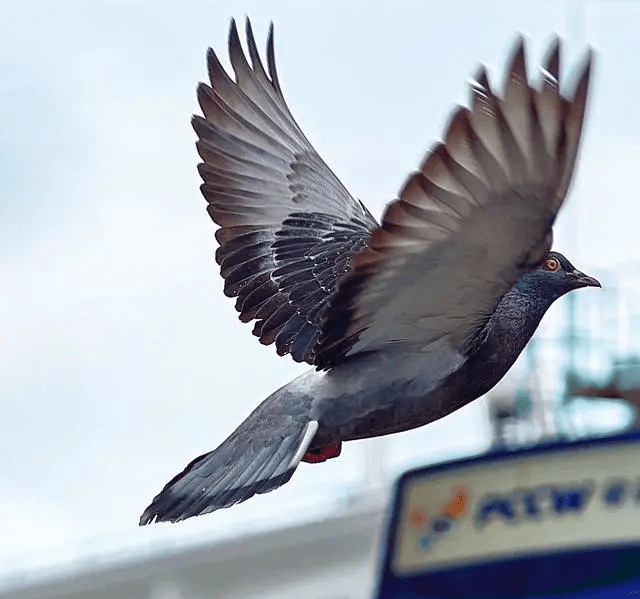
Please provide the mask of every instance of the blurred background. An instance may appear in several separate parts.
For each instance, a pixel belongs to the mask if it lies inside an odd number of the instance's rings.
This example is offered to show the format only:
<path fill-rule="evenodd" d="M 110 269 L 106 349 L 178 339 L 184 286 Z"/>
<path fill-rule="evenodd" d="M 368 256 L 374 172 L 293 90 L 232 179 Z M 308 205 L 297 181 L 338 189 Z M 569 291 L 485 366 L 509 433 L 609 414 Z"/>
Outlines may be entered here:
<path fill-rule="evenodd" d="M 181 2 L 4 0 L 0 25 L 0 270 L 0 514 L 0 597 L 97 596 L 167 599 L 224 596 L 275 596 L 284 579 L 298 581 L 292 596 L 365 597 L 375 559 L 375 534 L 392 481 L 406 467 L 483 452 L 493 445 L 518 445 L 557 435 L 576 437 L 608 433 L 635 425 L 640 396 L 640 120 L 639 110 L 640 2 L 617 0 L 509 2 L 348 1 L 332 2 L 185 0 Z M 498 83 L 516 31 L 526 35 L 531 73 L 555 31 L 565 40 L 565 70 L 590 44 L 598 55 L 577 177 L 555 230 L 555 245 L 581 270 L 600 279 L 604 288 L 579 291 L 554 304 L 530 346 L 506 379 L 490 395 L 425 428 L 380 440 L 346 444 L 340 458 L 320 465 L 302 465 L 287 486 L 236 507 L 175 525 L 137 526 L 138 516 L 163 485 L 193 458 L 216 447 L 262 399 L 306 368 L 259 344 L 224 295 L 214 259 L 214 229 L 200 195 L 191 114 L 197 111 L 195 84 L 206 77 L 205 51 L 212 45 L 225 65 L 229 19 L 236 16 L 242 29 L 248 14 L 262 50 L 270 21 L 275 23 L 276 59 L 287 103 L 309 139 L 353 195 L 363 200 L 377 218 L 440 134 L 453 104 L 468 101 L 467 79 L 482 61 Z M 331 570 L 336 589 L 315 584 L 309 572 Z M 213 578 L 212 562 L 226 566 Z"/>

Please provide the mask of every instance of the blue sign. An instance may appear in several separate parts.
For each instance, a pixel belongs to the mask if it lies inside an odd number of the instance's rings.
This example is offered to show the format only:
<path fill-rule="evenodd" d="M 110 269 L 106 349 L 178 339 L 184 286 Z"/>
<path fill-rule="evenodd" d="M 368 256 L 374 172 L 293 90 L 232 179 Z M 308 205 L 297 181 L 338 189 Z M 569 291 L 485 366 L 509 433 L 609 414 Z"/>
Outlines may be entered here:
<path fill-rule="evenodd" d="M 377 595 L 377 599 L 544 597 L 551 595 L 557 598 L 640 596 L 640 433 L 584 441 L 552 443 L 524 450 L 495 452 L 475 458 L 409 471 L 398 482 L 393 500 Z"/>

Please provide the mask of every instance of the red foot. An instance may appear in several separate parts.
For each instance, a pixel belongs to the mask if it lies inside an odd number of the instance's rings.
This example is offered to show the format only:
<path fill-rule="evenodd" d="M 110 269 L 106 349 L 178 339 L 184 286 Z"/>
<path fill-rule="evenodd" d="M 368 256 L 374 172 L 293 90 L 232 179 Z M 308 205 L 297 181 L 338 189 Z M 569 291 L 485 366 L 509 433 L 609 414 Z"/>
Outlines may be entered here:
<path fill-rule="evenodd" d="M 341 441 L 328 445 L 316 450 L 307 451 L 302 457 L 302 461 L 309 463 L 321 463 L 331 458 L 338 457 L 341 452 Z"/>

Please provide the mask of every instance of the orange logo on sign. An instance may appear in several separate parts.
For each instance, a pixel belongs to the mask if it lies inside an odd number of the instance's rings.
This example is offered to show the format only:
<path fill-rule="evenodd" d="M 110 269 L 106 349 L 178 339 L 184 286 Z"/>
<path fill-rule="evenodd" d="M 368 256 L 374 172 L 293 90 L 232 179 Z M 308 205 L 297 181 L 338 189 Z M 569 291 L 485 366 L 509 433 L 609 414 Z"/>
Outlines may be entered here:
<path fill-rule="evenodd" d="M 424 528 L 425 532 L 420 537 L 418 542 L 420 547 L 425 551 L 428 551 L 437 538 L 449 533 L 453 530 L 455 522 L 468 511 L 470 503 L 470 493 L 468 488 L 463 486 L 453 488 L 451 496 L 448 500 L 444 502 L 438 514 L 434 518 L 429 518 L 425 510 L 420 507 L 414 507 L 410 512 L 408 518 L 409 524 L 414 528 Z"/>

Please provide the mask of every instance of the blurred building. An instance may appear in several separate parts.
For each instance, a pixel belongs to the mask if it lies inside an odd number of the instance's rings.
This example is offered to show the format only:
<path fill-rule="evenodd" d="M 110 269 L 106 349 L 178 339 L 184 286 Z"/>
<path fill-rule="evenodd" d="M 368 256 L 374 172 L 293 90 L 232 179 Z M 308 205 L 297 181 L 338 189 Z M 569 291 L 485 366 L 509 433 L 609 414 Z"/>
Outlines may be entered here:
<path fill-rule="evenodd" d="M 133 555 L 122 552 L 110 559 L 107 553 L 66 570 L 59 567 L 47 574 L 32 573 L 28 579 L 16 579 L 0 593 L 2 599 L 311 599 L 366 599 L 372 595 L 378 552 L 378 540 L 384 517 L 385 493 L 380 493 L 365 505 L 354 506 L 331 518 L 253 535 L 248 535 L 222 542 L 198 543 L 175 550 L 152 551 L 147 554 L 141 550 Z"/>

